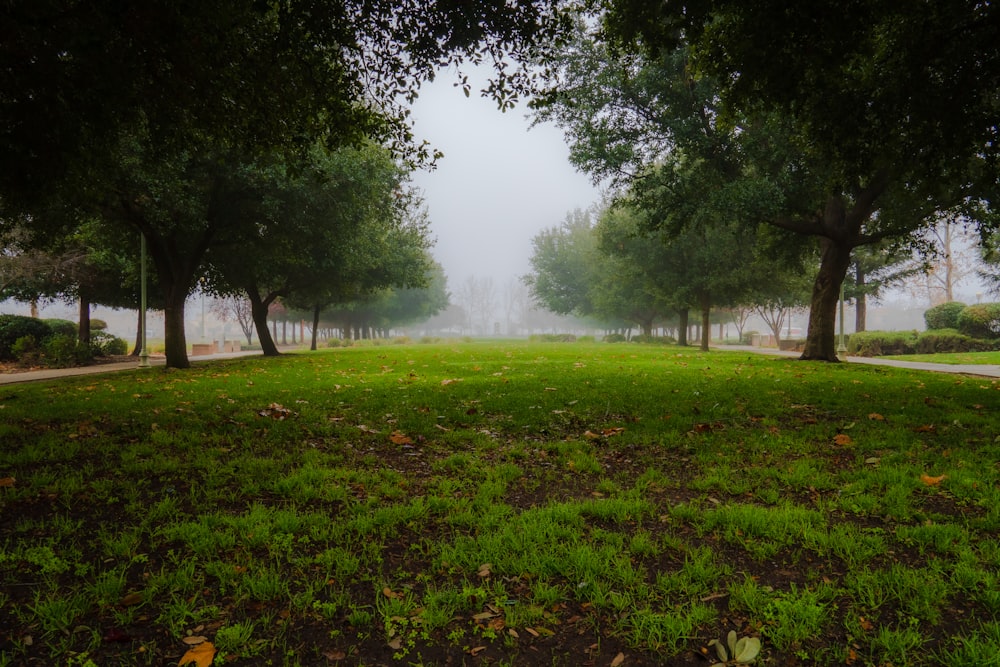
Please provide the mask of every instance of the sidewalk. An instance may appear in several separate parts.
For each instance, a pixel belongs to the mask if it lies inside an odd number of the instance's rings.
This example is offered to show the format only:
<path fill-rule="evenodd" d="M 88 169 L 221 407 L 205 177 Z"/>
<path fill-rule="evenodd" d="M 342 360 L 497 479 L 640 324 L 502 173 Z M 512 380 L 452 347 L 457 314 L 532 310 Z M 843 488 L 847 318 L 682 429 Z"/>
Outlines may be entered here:
<path fill-rule="evenodd" d="M 852 357 L 844 356 L 842 362 L 894 367 L 934 372 L 991 377 L 1000 378 L 1000 365 L 965 365 L 896 360 L 870 357 Z M 775 348 L 764 348 L 752 346 L 732 345 L 715 346 L 714 349 L 726 351 L 745 351 L 759 354 L 797 358 L 802 353 L 795 351 L 781 351 Z"/>
<path fill-rule="evenodd" d="M 127 371 L 140 371 L 139 362 L 137 358 L 133 361 L 66 368 L 43 369 L 34 371 L 11 373 L 0 373 L 0 385 L 4 385 L 47 380 L 76 376 Z M 243 351 L 230 353 L 218 353 L 207 355 L 189 356 L 190 363 L 195 364 L 207 361 L 257 355 L 262 355 L 261 351 Z M 150 367 L 161 367 L 165 365 L 165 358 L 161 356 L 148 358 Z"/>

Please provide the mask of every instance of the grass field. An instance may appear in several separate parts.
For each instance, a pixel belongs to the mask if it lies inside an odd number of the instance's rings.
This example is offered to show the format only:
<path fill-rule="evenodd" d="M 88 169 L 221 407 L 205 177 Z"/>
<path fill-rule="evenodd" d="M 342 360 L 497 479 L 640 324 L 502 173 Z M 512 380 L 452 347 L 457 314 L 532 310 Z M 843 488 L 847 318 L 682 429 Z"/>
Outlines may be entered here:
<path fill-rule="evenodd" d="M 889 359 L 895 359 L 909 361 L 923 361 L 937 363 L 964 365 L 996 365 L 1000 364 L 1000 352 L 968 352 L 966 353 L 943 353 L 924 355 L 909 355 L 889 356 L 883 357 Z"/>
<path fill-rule="evenodd" d="M 757 665 L 1000 665 L 1000 382 L 849 364 L 815 364 L 743 353 L 607 344 L 472 344 L 352 348 L 215 362 L 182 372 L 157 369 L 0 388 L 0 665 L 538 665 L 711 665 L 712 641 L 734 631 L 762 640 Z"/>

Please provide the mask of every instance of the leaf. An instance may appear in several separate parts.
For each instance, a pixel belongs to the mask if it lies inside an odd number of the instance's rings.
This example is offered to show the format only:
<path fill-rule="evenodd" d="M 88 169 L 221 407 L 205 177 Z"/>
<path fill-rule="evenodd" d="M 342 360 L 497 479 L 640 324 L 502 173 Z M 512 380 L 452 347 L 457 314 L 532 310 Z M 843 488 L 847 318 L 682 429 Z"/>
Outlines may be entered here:
<path fill-rule="evenodd" d="M 756 637 L 744 637 L 737 642 L 734 658 L 738 663 L 750 663 L 756 658 L 760 651 L 761 646 L 760 639 Z"/>
<path fill-rule="evenodd" d="M 530 634 L 535 637 L 539 637 L 539 633 L 534 629 L 530 627 L 525 627 L 524 629 Z"/>
<path fill-rule="evenodd" d="M 480 565 L 476 575 L 482 578 L 486 578 L 492 575 L 492 571 L 491 573 L 492 563 L 485 563 Z"/>
<path fill-rule="evenodd" d="M 143 601 L 143 595 L 138 592 L 134 592 L 128 594 L 123 597 L 119 604 L 126 607 L 129 606 L 133 606 L 139 604 Z"/>
<path fill-rule="evenodd" d="M 394 431 L 390 436 L 390 440 L 395 444 L 400 445 L 404 445 L 413 444 L 413 441 L 410 437 L 399 431 Z"/>
<path fill-rule="evenodd" d="M 885 417 L 882 415 L 878 413 L 871 413 L 867 416 L 869 420 L 878 421 L 885 421 Z"/>
<path fill-rule="evenodd" d="M 393 591 L 388 586 L 383 588 L 382 592 L 385 597 L 391 599 L 401 599 L 403 596 L 399 593 Z"/>
<path fill-rule="evenodd" d="M 841 433 L 836 435 L 833 442 L 837 445 L 842 446 L 853 444 L 853 439 L 849 435 Z"/>
<path fill-rule="evenodd" d="M 400 650 L 402 647 L 402 637 L 397 636 L 388 642 L 387 641 L 387 645 L 394 650 Z"/>
<path fill-rule="evenodd" d="M 931 433 L 936 431 L 936 426 L 932 424 L 925 425 L 921 425 L 914 430 L 919 433 Z"/>
<path fill-rule="evenodd" d="M 624 663 L 625 657 L 624 653 L 619 652 L 611 662 L 609 667 L 618 667 Z"/>
<path fill-rule="evenodd" d="M 473 656 L 473 657 L 486 650 L 487 646 L 476 646 L 478 647 L 473 647 L 467 650 L 468 653 Z"/>
<path fill-rule="evenodd" d="M 600 439 L 601 437 L 600 435 L 589 430 L 584 432 L 583 437 L 590 440 Z"/>
<path fill-rule="evenodd" d="M 453 378 L 449 379 L 446 379 L 441 381 L 441 386 L 445 386 L 458 382 L 462 382 L 461 378 Z"/>
<path fill-rule="evenodd" d="M 925 473 L 920 475 L 920 481 L 924 484 L 928 486 L 935 486 L 939 485 L 945 478 L 946 480 L 947 475 L 934 476 L 930 476 Z"/>
<path fill-rule="evenodd" d="M 603 429 L 602 434 L 606 437 L 617 435 L 625 431 L 625 427 L 616 427 L 612 428 Z"/>
<path fill-rule="evenodd" d="M 216 649 L 212 643 L 207 641 L 189 650 L 183 655 L 178 663 L 178 667 L 191 663 L 194 663 L 198 667 L 211 667 L 216 653 Z"/>
<path fill-rule="evenodd" d="M 17 480 L 13 477 L 5 477 L 0 479 L 0 487 L 13 487 Z"/>
<path fill-rule="evenodd" d="M 331 661 L 339 661 L 344 660 L 347 656 L 345 652 L 340 650 L 330 650 L 322 652 L 324 657 Z"/>
<path fill-rule="evenodd" d="M 207 637 L 198 635 L 192 636 L 187 636 L 182 639 L 183 643 L 184 643 L 190 646 L 196 646 L 202 644 L 207 641 Z"/>

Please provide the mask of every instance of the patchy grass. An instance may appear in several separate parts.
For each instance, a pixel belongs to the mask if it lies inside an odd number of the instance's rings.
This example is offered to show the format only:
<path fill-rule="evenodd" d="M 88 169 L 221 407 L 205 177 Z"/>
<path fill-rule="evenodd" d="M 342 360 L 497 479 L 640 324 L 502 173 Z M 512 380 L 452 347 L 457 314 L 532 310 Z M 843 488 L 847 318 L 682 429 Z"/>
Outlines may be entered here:
<path fill-rule="evenodd" d="M 882 358 L 891 359 L 960 365 L 1000 365 L 1000 351 L 987 352 L 943 353 L 888 356 Z"/>
<path fill-rule="evenodd" d="M 256 665 L 610 664 L 621 653 L 630 665 L 705 664 L 710 642 L 732 631 L 761 638 L 763 664 L 986 665 L 1000 653 L 1000 450 L 997 381 L 856 365 L 814 364 L 733 352 L 698 353 L 682 347 L 490 343 L 353 348 L 220 362 L 181 372 L 158 369 L 0 388 L 0 665 L 176 665 L 189 650 L 214 651 L 217 662 Z"/>

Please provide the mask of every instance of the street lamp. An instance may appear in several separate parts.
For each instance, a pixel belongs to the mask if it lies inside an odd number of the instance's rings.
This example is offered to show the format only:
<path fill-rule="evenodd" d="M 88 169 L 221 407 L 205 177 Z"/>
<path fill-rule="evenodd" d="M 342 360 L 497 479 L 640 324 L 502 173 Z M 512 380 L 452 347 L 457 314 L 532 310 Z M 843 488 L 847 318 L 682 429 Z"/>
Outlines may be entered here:
<path fill-rule="evenodd" d="M 838 356 L 846 354 L 847 350 L 845 343 L 844 324 L 844 286 L 842 282 L 840 291 L 839 314 L 839 344 L 837 350 Z"/>
<path fill-rule="evenodd" d="M 147 273 L 146 264 L 147 258 L 145 233 L 141 233 L 140 255 L 140 341 L 139 368 L 149 368 L 149 356 L 147 346 Z"/>

